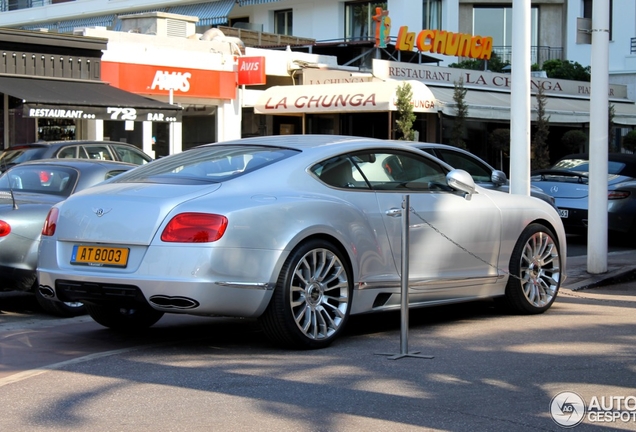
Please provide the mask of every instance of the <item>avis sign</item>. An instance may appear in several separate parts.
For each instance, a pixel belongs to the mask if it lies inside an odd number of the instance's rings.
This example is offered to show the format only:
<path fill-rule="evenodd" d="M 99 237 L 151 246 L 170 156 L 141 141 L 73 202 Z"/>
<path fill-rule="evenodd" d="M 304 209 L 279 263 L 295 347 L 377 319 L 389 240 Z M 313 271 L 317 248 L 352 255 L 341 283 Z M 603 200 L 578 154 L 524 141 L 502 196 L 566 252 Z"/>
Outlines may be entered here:
<path fill-rule="evenodd" d="M 238 57 L 238 85 L 259 85 L 266 84 L 265 61 L 265 57 Z"/>

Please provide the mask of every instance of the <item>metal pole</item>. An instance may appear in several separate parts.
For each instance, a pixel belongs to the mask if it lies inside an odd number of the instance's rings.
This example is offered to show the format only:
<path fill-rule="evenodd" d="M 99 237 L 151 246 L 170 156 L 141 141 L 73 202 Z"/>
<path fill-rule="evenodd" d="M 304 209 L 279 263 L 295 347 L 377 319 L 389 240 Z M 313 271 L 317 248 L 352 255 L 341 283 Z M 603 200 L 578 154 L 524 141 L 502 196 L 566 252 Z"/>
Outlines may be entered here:
<path fill-rule="evenodd" d="M 410 215 L 409 209 L 410 207 L 410 195 L 403 195 L 403 201 L 402 224 L 401 237 L 402 235 L 401 248 L 402 263 L 401 268 L 402 273 L 401 284 L 401 336 L 400 343 L 402 356 L 408 354 L 408 338 L 409 316 L 409 295 L 408 291 L 409 269 L 409 237 Z"/>
<path fill-rule="evenodd" d="M 530 113 L 531 105 L 530 88 L 531 76 L 530 47 L 530 24 L 531 0 L 514 0 L 512 7 L 513 30 L 512 39 L 511 102 L 510 143 L 510 193 L 525 195 L 530 195 Z"/>
<path fill-rule="evenodd" d="M 608 206 L 608 134 L 609 48 L 609 0 L 595 0 L 593 4 L 592 21 L 590 118 L 589 173 L 588 219 L 588 238 L 587 271 L 592 274 L 599 274 L 607 272 Z"/>
<path fill-rule="evenodd" d="M 409 231 L 410 195 L 403 195 L 402 210 L 402 221 L 401 232 L 402 236 L 401 247 L 401 322 L 400 345 L 400 354 L 384 353 L 378 353 L 378 355 L 388 355 L 390 360 L 394 360 L 406 357 L 412 357 L 428 359 L 434 358 L 433 356 L 425 355 L 419 355 L 420 351 L 416 351 L 411 353 L 408 352 L 408 337 L 409 315 L 409 297 L 408 292 L 409 270 Z"/>

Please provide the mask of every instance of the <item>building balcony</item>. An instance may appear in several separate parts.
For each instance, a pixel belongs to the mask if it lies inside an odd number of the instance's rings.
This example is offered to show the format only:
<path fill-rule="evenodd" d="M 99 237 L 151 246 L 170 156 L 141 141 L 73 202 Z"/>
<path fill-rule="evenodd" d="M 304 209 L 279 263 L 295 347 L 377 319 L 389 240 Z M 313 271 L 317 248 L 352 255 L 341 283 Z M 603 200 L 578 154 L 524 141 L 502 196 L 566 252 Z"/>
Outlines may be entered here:
<path fill-rule="evenodd" d="M 541 65 L 548 60 L 564 60 L 564 51 L 562 47 L 536 46 L 531 46 L 531 63 Z M 511 63 L 512 55 L 512 46 L 493 46 L 493 52 L 505 63 Z"/>

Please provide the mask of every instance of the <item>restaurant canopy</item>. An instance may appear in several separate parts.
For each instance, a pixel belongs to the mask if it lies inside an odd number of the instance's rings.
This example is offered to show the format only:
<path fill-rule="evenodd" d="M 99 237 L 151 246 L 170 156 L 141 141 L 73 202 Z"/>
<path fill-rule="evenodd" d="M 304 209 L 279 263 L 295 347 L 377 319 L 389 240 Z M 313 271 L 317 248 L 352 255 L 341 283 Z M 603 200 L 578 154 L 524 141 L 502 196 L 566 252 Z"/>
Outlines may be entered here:
<path fill-rule="evenodd" d="M 468 108 L 467 118 L 472 119 L 500 121 L 510 121 L 511 111 L 510 93 L 489 91 L 467 90 L 464 100 Z M 546 97 L 545 114 L 549 118 L 549 122 L 555 124 L 582 124 L 590 122 L 590 99 L 578 98 L 554 97 Z M 628 100 L 618 101 L 609 100 L 609 104 L 614 107 L 614 114 L 613 123 L 617 125 L 632 126 L 636 125 L 636 104 Z M 454 100 L 454 88 L 448 87 L 431 87 L 430 88 L 437 100 L 438 109 L 448 116 L 455 116 L 457 104 Z M 537 121 L 537 101 L 534 96 L 531 100 L 531 111 L 532 121 Z"/>
<path fill-rule="evenodd" d="M 258 98 L 254 108 L 255 113 L 279 115 L 305 113 L 341 113 L 380 112 L 397 111 L 397 89 L 405 83 L 411 84 L 413 112 L 430 113 L 437 112 L 435 96 L 426 85 L 418 81 L 376 81 L 370 82 L 285 86 L 273 86 L 264 91 Z"/>
<path fill-rule="evenodd" d="M 141 96 L 122 90 L 100 81 L 83 81 L 5 76 L 0 76 L 0 92 L 22 100 L 24 116 L 32 118 L 48 118 L 118 120 L 171 122 L 180 121 L 181 117 L 181 107 Z"/>

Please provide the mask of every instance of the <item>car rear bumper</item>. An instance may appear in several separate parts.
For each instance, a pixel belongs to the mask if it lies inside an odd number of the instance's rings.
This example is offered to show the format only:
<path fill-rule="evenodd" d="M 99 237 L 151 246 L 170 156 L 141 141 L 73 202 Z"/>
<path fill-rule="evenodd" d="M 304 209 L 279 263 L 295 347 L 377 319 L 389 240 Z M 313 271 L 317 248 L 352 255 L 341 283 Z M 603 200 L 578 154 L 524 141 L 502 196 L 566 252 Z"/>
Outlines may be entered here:
<path fill-rule="evenodd" d="M 574 208 L 560 207 L 559 210 L 567 210 L 568 214 L 567 218 L 561 218 L 566 232 L 571 233 L 579 233 L 588 229 L 588 209 L 578 209 Z M 634 229 L 634 216 L 627 214 L 609 212 L 607 222 L 609 231 L 623 233 L 631 233 Z"/>

